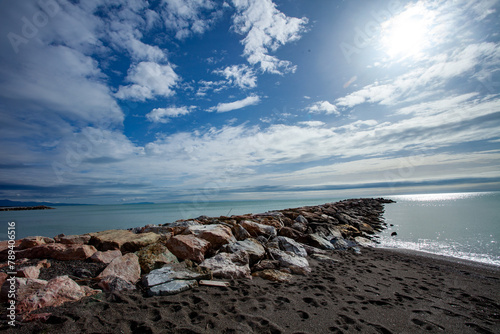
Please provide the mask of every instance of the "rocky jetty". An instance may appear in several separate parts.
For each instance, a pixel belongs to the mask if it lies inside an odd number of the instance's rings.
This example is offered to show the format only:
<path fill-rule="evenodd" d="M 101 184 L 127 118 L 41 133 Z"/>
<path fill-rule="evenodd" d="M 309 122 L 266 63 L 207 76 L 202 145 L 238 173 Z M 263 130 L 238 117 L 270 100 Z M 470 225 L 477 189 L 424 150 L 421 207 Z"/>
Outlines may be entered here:
<path fill-rule="evenodd" d="M 48 315 L 43 313 L 29 314 L 35 310 L 102 293 L 139 289 L 147 296 L 176 294 L 211 280 L 246 279 L 257 277 L 278 282 L 288 282 L 294 279 L 294 275 L 308 275 L 311 271 L 308 258 L 331 263 L 337 262 L 329 255 L 332 251 L 361 253 L 361 247 L 371 247 L 376 241 L 376 233 L 386 227 L 382 217 L 384 205 L 392 200 L 380 199 L 354 199 L 314 206 L 295 208 L 256 214 L 214 217 L 201 216 L 195 219 L 182 220 L 162 225 L 149 225 L 128 230 L 113 230 L 74 236 L 59 235 L 53 238 L 41 237 L 29 237 L 16 242 L 15 277 L 11 277 L 12 270 L 7 262 L 0 264 L 1 301 L 5 302 L 9 291 L 14 284 L 17 295 L 16 310 L 20 320 L 42 319 Z M 0 242 L 0 261 L 8 261 L 8 242 Z"/>
<path fill-rule="evenodd" d="M 47 210 L 56 209 L 54 208 L 43 205 L 38 205 L 40 206 L 19 207 L 0 207 L 0 211 L 14 211 L 33 210 Z"/>

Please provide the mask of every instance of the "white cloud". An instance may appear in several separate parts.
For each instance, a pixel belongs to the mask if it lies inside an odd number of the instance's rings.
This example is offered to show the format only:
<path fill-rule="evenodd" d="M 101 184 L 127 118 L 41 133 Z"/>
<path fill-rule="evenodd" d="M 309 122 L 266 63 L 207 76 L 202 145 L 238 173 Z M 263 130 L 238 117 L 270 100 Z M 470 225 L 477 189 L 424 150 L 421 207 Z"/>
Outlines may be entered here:
<path fill-rule="evenodd" d="M 233 29 L 238 33 L 246 37 L 241 41 L 244 45 L 244 50 L 243 54 L 251 65 L 259 64 L 262 71 L 271 73 L 280 74 L 284 72 L 293 72 L 297 69 L 291 62 L 279 59 L 268 53 L 275 51 L 281 46 L 300 39 L 301 35 L 305 30 L 304 26 L 308 23 L 308 18 L 300 18 L 288 17 L 277 9 L 275 4 L 270 0 L 232 0 L 237 12 L 233 17 Z"/>
<path fill-rule="evenodd" d="M 480 67 L 484 69 L 493 69 L 497 67 L 500 62 L 500 45 L 493 43 L 485 43 L 471 44 L 464 48 L 452 49 L 449 54 L 444 53 L 428 59 L 420 63 L 417 68 L 383 83 L 376 82 L 365 87 L 346 96 L 339 98 L 335 101 L 337 106 L 347 107 L 351 108 L 362 103 L 379 103 L 383 105 L 394 105 L 408 97 L 414 92 L 422 89 L 430 92 L 435 91 L 451 79 L 458 78 L 477 70 L 476 67 Z"/>
<path fill-rule="evenodd" d="M 206 96 L 209 91 L 213 89 L 213 92 L 218 92 L 229 87 L 227 87 L 227 82 L 223 80 L 217 81 L 211 81 L 201 80 L 197 83 L 200 85 L 196 93 L 196 96 L 201 97 L 202 97 Z"/>
<path fill-rule="evenodd" d="M 219 113 L 226 112 L 243 108 L 252 105 L 258 104 L 260 101 L 260 97 L 256 95 L 253 95 L 249 96 L 244 99 L 232 102 L 226 103 L 220 103 L 216 106 L 209 109 L 208 111 L 216 111 Z"/>
<path fill-rule="evenodd" d="M 133 84 L 126 86 L 121 86 L 115 96 L 121 99 L 131 99 L 143 101 L 153 98 L 157 96 L 168 97 L 174 94 L 173 88 L 179 80 L 178 76 L 174 71 L 171 65 L 162 65 L 152 62 L 142 62 L 130 68 L 126 79 Z"/>
<path fill-rule="evenodd" d="M 225 77 L 229 84 L 233 84 L 243 89 L 255 88 L 257 84 L 256 85 L 257 78 L 254 72 L 251 68 L 246 65 L 233 65 L 227 67 L 222 70 L 217 70 L 213 72 L 220 75 L 222 75 Z"/>
<path fill-rule="evenodd" d="M 325 125 L 325 123 L 321 121 L 301 121 L 303 122 L 298 122 L 298 124 L 303 125 L 310 127 L 319 127 Z"/>
<path fill-rule="evenodd" d="M 166 28 L 175 31 L 175 37 L 181 40 L 190 36 L 194 33 L 201 34 L 208 30 L 220 15 L 220 12 L 212 10 L 217 6 L 212 0 L 163 0 L 163 6 L 162 15 Z"/>
<path fill-rule="evenodd" d="M 193 106 L 187 107 L 184 106 L 182 107 L 157 108 L 156 108 L 146 115 L 147 119 L 152 122 L 159 123 L 166 123 L 170 120 L 168 119 L 174 117 L 179 117 L 179 116 L 188 114 L 193 111 L 197 107 Z"/>
<path fill-rule="evenodd" d="M 324 113 L 328 115 L 331 114 L 340 115 L 339 111 L 338 111 L 336 106 L 332 105 L 330 102 L 326 101 L 319 101 L 312 104 L 305 109 L 310 113 Z"/>

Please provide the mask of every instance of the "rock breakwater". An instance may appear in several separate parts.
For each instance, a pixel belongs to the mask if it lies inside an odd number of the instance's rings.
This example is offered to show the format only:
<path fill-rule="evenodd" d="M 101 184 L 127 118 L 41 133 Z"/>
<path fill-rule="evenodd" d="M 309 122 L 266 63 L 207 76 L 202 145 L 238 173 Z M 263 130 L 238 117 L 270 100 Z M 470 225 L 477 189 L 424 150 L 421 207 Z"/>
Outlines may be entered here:
<path fill-rule="evenodd" d="M 301 207 L 256 214 L 214 217 L 201 216 L 195 219 L 182 220 L 162 225 L 149 225 L 128 230 L 113 230 L 76 236 L 30 237 L 17 242 L 17 259 L 15 264 L 18 274 L 15 280 L 18 297 L 18 315 L 25 320 L 41 318 L 29 314 L 36 310 L 104 292 L 139 289 L 147 296 L 174 294 L 195 287 L 201 279 L 245 279 L 257 277 L 278 282 L 288 282 L 294 279 L 294 275 L 308 275 L 311 271 L 308 258 L 331 263 L 336 263 L 331 251 L 349 251 L 360 253 L 362 247 L 370 247 L 376 240 L 376 233 L 386 227 L 382 217 L 384 205 L 393 201 L 379 198 L 375 199 L 354 199 L 314 206 Z M 11 283 L 7 281 L 7 263 L 1 263 L 0 268 L 0 284 L 2 288 L 2 301 L 6 301 L 6 292 Z M 7 242 L 1 242 L 0 247 L 0 261 L 7 261 Z M 62 286 L 78 291 L 69 298 Z M 39 279 L 39 275 L 47 278 L 49 267 L 52 276 L 45 280 Z M 70 263 L 77 263 L 78 270 Z M 96 265 L 103 269 L 96 272 Z"/>

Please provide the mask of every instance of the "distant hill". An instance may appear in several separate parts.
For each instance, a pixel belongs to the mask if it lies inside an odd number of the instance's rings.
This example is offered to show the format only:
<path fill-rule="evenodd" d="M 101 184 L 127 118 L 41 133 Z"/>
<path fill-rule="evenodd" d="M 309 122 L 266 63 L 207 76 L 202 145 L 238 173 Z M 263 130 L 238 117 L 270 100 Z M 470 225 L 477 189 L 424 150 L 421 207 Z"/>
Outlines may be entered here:
<path fill-rule="evenodd" d="M 27 202 L 19 201 L 13 201 L 5 199 L 4 200 L 0 200 L 0 207 L 21 207 L 42 206 L 63 206 L 84 205 L 89 205 L 87 204 L 75 204 L 61 203 L 41 202 L 37 202 L 25 201 Z"/>

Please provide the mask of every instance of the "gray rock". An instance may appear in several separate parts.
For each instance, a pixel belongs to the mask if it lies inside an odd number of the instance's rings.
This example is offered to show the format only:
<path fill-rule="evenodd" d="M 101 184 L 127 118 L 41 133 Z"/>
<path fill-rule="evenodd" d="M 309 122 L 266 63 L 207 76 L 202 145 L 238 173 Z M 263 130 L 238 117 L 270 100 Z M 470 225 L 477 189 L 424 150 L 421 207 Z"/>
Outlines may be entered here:
<path fill-rule="evenodd" d="M 307 225 L 303 223 L 299 222 L 296 222 L 292 224 L 291 228 L 297 231 L 304 233 L 307 231 Z"/>
<path fill-rule="evenodd" d="M 334 247 L 337 250 L 345 250 L 349 248 L 349 244 L 348 243 L 345 239 L 341 238 L 332 238 L 330 242 Z"/>
<path fill-rule="evenodd" d="M 299 215 L 295 220 L 296 222 L 304 224 L 308 224 L 308 222 L 306 218 L 302 215 Z"/>
<path fill-rule="evenodd" d="M 278 250 L 280 249 L 268 249 L 269 253 L 272 259 L 279 261 L 281 267 L 289 268 L 295 273 L 302 274 L 306 272 L 310 272 L 309 264 L 306 258 L 294 254 L 294 253 Z"/>
<path fill-rule="evenodd" d="M 232 231 L 237 240 L 240 241 L 244 240 L 251 237 L 250 233 L 244 228 L 241 225 L 237 224 L 232 229 Z"/>
<path fill-rule="evenodd" d="M 249 256 L 250 264 L 254 264 L 264 257 L 266 253 L 264 248 L 257 240 L 252 238 L 247 239 L 242 241 L 238 241 L 230 244 L 225 245 L 220 249 L 222 252 L 235 253 L 239 251 L 245 251 Z"/>
<path fill-rule="evenodd" d="M 99 282 L 98 285 L 100 287 L 105 291 L 109 292 L 116 291 L 129 291 L 134 290 L 136 289 L 135 285 L 119 277 L 115 276 L 107 276 Z"/>
<path fill-rule="evenodd" d="M 197 285 L 197 280 L 175 280 L 169 282 L 157 285 L 152 287 L 148 289 L 148 296 L 157 296 L 162 295 L 160 296 L 176 294 L 190 289 Z"/>
<path fill-rule="evenodd" d="M 314 233 L 309 235 L 310 243 L 310 245 L 321 249 L 335 250 L 335 248 L 330 241 L 324 238 L 318 234 Z"/>
<path fill-rule="evenodd" d="M 190 280 L 211 279 L 211 273 L 207 271 L 196 271 L 186 266 L 185 262 L 177 264 L 169 264 L 159 269 L 152 270 L 149 274 L 142 276 L 142 284 L 146 287 L 150 287 L 165 283 L 176 280 Z"/>
<path fill-rule="evenodd" d="M 282 236 L 278 236 L 276 239 L 278 240 L 280 248 L 285 251 L 291 252 L 297 255 L 302 257 L 306 257 L 307 256 L 307 252 L 301 244 L 290 238 L 289 238 Z"/>

